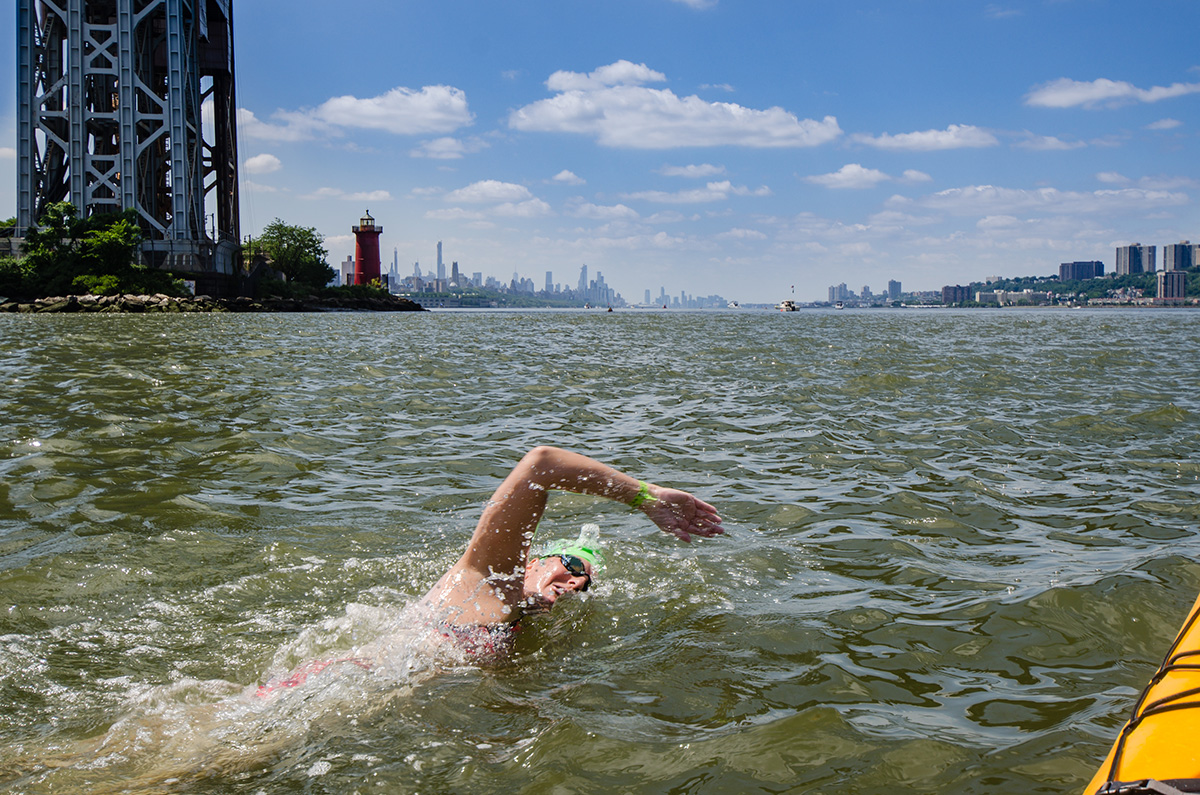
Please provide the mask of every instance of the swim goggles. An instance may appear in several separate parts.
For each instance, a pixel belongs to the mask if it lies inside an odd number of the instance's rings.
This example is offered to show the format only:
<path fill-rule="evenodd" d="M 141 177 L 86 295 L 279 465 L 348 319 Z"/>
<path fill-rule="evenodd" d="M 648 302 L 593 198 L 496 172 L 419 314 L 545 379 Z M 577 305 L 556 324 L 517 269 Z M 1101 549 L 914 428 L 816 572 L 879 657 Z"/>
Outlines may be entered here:
<path fill-rule="evenodd" d="M 563 553 L 558 555 L 559 558 L 567 572 L 574 576 L 582 576 L 588 578 L 579 591 L 586 591 L 590 585 L 591 578 L 587 571 L 584 561 L 580 558 L 572 554 Z"/>

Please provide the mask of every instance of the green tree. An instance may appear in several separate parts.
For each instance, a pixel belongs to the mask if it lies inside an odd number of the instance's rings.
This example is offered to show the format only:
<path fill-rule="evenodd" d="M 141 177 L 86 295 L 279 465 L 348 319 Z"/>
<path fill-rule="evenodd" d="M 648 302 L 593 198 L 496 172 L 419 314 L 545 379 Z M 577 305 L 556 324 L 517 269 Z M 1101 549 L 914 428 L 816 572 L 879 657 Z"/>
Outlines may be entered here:
<path fill-rule="evenodd" d="M 94 215 L 84 219 L 77 218 L 75 209 L 69 202 L 52 204 L 40 219 L 37 227 L 27 231 L 23 247 L 24 257 L 18 264 L 0 269 L 0 281 L 7 286 L 9 294 L 21 296 L 56 295 L 84 292 L 114 292 L 182 294 L 183 288 L 169 273 L 145 267 L 136 261 L 142 238 L 135 211 Z"/>
<path fill-rule="evenodd" d="M 68 201 L 50 205 L 35 227 L 27 230 L 23 246 L 25 272 L 27 273 L 26 286 L 29 292 L 45 295 L 56 293 L 60 295 L 68 292 L 74 278 L 83 274 L 79 261 L 78 238 L 82 233 L 82 224 L 76 216 L 76 210 Z"/>
<path fill-rule="evenodd" d="M 27 291 L 26 284 L 29 276 L 28 271 L 23 260 L 3 255 L 0 259 L 0 296 L 7 298 L 24 295 Z"/>
<path fill-rule="evenodd" d="M 289 225 L 277 218 L 272 223 L 265 227 L 257 242 L 270 260 L 274 268 L 284 274 L 290 282 L 313 288 L 321 288 L 334 278 L 335 272 L 326 260 L 327 252 L 323 245 L 323 238 L 314 228 Z"/>

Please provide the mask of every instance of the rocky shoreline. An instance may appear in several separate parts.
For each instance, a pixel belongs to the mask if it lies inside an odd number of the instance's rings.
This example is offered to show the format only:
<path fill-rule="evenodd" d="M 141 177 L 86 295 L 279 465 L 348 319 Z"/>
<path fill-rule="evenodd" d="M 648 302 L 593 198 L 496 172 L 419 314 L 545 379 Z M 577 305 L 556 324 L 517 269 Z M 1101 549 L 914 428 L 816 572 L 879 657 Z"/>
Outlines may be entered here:
<path fill-rule="evenodd" d="M 396 297 L 351 297 L 295 299 L 275 298 L 254 299 L 241 297 L 227 299 L 204 296 L 173 297 L 162 294 L 148 295 L 125 294 L 117 296 L 77 295 L 42 298 L 30 302 L 6 301 L 0 304 L 0 312 L 29 314 L 36 313 L 196 313 L 219 312 L 317 312 L 350 311 L 385 312 L 402 311 L 426 311 L 421 305 L 407 299 Z"/>

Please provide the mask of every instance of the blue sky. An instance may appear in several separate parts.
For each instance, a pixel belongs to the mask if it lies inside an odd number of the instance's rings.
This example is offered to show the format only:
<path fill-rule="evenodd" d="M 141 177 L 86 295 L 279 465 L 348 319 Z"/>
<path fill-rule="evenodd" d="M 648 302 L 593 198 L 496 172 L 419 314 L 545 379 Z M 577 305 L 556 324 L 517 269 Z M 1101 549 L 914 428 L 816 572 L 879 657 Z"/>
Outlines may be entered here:
<path fill-rule="evenodd" d="M 385 269 L 396 250 L 402 274 L 434 266 L 437 240 L 461 269 L 507 280 L 516 272 L 542 285 L 545 271 L 572 286 L 583 263 L 633 302 L 647 289 L 768 302 L 825 299 L 830 284 L 883 291 L 891 278 L 913 291 L 1001 275 L 1053 274 L 1061 261 L 1101 259 L 1112 270 L 1115 245 L 1200 240 L 1200 93 L 1200 3 L 1109 0 L 878 0 L 591 0 L 258 2 L 235 4 L 243 234 L 255 232 L 277 217 L 324 233 L 332 264 L 354 252 L 350 228 L 367 208 L 382 226 Z M 0 46 L 0 185 L 0 218 L 15 214 L 15 54 L 11 32 Z M 0 0 L 0 16 L 15 19 L 15 0 Z"/>

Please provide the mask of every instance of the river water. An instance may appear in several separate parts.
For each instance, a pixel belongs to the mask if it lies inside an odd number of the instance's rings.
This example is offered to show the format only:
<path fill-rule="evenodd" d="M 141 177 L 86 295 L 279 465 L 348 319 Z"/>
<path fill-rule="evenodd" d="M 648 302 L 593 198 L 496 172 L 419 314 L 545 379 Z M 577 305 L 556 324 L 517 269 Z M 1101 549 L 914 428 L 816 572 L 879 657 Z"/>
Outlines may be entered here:
<path fill-rule="evenodd" d="M 8 792 L 171 790 L 206 793 L 601 792 L 1066 792 L 1089 779 L 1200 587 L 1200 314 L 1184 310 L 756 311 L 697 312 L 447 312 L 424 314 L 0 316 L 0 788 Z M 525 624 L 510 664 L 489 666 L 427 649 L 411 605 L 461 552 L 483 502 L 524 450 L 544 442 L 582 451 L 641 478 L 692 490 L 722 510 L 728 534 L 683 545 L 617 503 L 555 494 L 539 534 L 572 537 L 594 522 L 607 545 L 607 572 L 594 589 Z M 256 698 L 255 687 L 308 661 L 369 653 L 377 662 L 370 672 L 344 663 L 275 699 Z"/>

